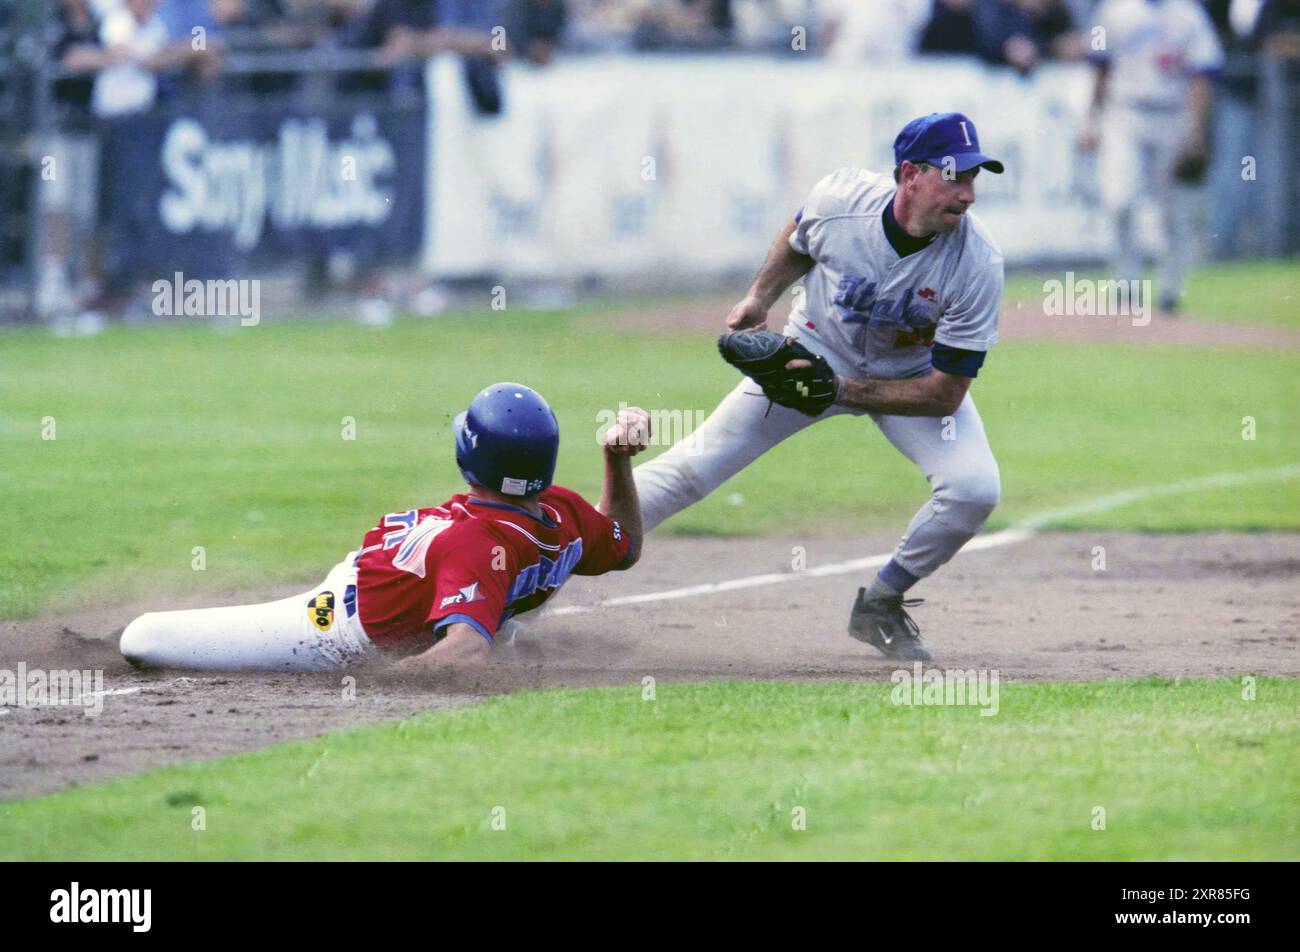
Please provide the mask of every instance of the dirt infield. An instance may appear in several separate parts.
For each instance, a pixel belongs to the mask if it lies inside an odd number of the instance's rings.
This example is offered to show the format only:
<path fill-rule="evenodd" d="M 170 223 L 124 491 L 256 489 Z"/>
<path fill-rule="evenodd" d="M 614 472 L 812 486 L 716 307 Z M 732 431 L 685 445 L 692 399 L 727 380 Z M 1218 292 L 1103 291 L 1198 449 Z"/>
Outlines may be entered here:
<path fill-rule="evenodd" d="M 574 578 L 555 604 L 592 608 L 588 612 L 530 617 L 513 644 L 498 646 L 486 674 L 472 683 L 438 687 L 406 683 L 376 670 L 356 672 L 355 699 L 347 699 L 340 675 L 211 676 L 135 672 L 116 654 L 115 635 L 141 610 L 261 600 L 292 593 L 296 588 L 124 606 L 73 616 L 0 624 L 0 668 L 103 669 L 105 691 L 102 714 L 87 718 L 79 707 L 0 707 L 0 799 L 24 796 L 428 710 L 450 708 L 490 694 L 551 685 L 640 684 L 641 680 L 888 678 L 894 666 L 844 632 L 852 595 L 866 572 L 820 576 L 792 569 L 797 546 L 806 549 L 806 570 L 890 550 L 894 536 L 878 534 L 864 538 L 654 539 L 636 572 L 607 579 Z M 1044 533 L 1009 546 L 965 553 L 915 592 L 927 601 L 914 612 L 940 667 L 997 669 L 1004 679 L 1083 679 L 1148 676 L 1300 675 L 1300 534 L 1145 535 L 1116 533 Z M 598 607 L 601 600 L 768 573 L 788 575 L 791 581 L 630 606 Z M 1094 571 L 1093 546 L 1105 546 L 1106 569 Z"/>

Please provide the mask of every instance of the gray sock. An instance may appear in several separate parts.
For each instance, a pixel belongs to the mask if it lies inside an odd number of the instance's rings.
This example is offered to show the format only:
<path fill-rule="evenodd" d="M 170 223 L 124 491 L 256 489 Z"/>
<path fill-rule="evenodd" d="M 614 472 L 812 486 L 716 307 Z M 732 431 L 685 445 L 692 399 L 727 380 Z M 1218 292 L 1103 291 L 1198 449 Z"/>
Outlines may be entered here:
<path fill-rule="evenodd" d="M 867 587 L 865 596 L 867 600 L 894 598 L 898 597 L 901 593 L 890 586 L 886 583 L 877 575 Z"/>

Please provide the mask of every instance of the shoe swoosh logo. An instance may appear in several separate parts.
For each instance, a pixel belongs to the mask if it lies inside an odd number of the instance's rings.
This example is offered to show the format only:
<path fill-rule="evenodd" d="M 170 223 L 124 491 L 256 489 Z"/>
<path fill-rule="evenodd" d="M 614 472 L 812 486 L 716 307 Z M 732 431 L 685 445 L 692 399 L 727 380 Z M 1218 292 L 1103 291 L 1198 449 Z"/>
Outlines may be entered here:
<path fill-rule="evenodd" d="M 892 644 L 894 639 L 888 634 L 886 632 L 883 627 L 877 625 L 877 630 L 886 645 Z"/>

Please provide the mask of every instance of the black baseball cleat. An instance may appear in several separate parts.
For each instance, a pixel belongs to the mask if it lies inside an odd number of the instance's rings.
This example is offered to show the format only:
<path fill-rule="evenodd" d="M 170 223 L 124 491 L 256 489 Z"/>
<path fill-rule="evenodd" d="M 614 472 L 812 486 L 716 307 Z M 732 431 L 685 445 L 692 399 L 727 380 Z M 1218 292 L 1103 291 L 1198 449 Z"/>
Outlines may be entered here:
<path fill-rule="evenodd" d="M 919 634 L 919 628 L 905 609 L 920 604 L 922 599 L 904 599 L 902 595 L 890 597 L 866 599 L 866 588 L 860 588 L 849 620 L 849 634 L 854 638 L 872 645 L 892 660 L 917 661 L 930 661 L 931 656 L 922 643 Z"/>

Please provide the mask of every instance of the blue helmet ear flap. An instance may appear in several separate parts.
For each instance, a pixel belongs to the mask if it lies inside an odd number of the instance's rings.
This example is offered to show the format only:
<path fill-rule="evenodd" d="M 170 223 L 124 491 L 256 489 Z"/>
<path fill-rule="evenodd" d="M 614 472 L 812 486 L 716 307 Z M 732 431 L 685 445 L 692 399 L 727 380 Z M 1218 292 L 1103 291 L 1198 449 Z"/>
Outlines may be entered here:
<path fill-rule="evenodd" d="M 477 441 L 467 425 L 467 411 L 462 411 L 454 418 L 452 426 L 455 445 L 455 455 L 458 466 L 463 476 L 467 482 L 481 485 L 481 481 L 474 477 L 470 469 L 474 446 Z"/>

